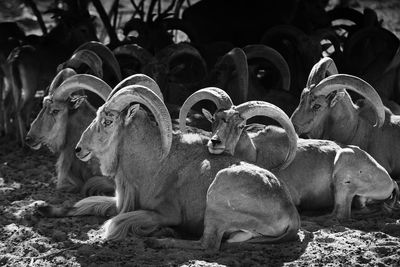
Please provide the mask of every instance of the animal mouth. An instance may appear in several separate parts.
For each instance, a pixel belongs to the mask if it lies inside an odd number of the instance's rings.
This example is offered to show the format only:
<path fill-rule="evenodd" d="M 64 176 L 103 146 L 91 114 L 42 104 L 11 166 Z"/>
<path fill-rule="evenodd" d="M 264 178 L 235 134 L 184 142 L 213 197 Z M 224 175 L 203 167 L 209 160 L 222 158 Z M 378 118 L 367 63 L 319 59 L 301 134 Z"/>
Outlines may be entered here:
<path fill-rule="evenodd" d="M 91 153 L 90 151 L 85 154 L 83 156 L 82 153 L 77 153 L 77 155 L 76 155 L 80 160 L 85 162 L 89 160 L 91 157 Z"/>
<path fill-rule="evenodd" d="M 225 147 L 223 146 L 216 147 L 214 146 L 209 146 L 208 149 L 211 154 L 221 154 L 225 151 Z"/>
<path fill-rule="evenodd" d="M 34 142 L 27 143 L 27 144 L 31 149 L 35 150 L 39 150 L 41 148 L 42 144 L 39 140 L 38 142 L 32 143 Z"/>

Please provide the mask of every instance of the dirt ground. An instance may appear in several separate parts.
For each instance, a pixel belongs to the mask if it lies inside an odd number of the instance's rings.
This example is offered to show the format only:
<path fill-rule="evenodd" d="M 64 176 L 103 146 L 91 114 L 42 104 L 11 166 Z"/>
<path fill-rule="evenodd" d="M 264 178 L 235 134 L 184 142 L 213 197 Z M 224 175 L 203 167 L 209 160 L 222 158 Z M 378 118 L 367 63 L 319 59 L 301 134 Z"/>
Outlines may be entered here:
<path fill-rule="evenodd" d="M 102 241 L 99 228 L 107 218 L 90 216 L 79 218 L 44 218 L 35 213 L 35 208 L 45 202 L 56 205 L 68 205 L 79 199 L 79 195 L 59 192 L 55 190 L 55 165 L 56 157 L 45 150 L 35 151 L 19 148 L 15 142 L 4 138 L 0 138 L 0 266 L 154 266 L 306 266 L 400 266 L 400 212 L 388 215 L 382 212 L 369 216 L 355 215 L 351 221 L 326 223 L 323 218 L 302 216 L 302 223 L 298 241 L 275 245 L 252 245 L 248 244 L 224 245 L 219 253 L 211 253 L 199 251 L 172 249 L 153 249 L 147 246 L 142 239 L 132 237 L 123 241 L 113 242 Z M 384 25 L 400 37 L 400 1 L 360 1 L 362 5 L 369 6 L 377 10 L 380 18 L 384 19 Z"/>

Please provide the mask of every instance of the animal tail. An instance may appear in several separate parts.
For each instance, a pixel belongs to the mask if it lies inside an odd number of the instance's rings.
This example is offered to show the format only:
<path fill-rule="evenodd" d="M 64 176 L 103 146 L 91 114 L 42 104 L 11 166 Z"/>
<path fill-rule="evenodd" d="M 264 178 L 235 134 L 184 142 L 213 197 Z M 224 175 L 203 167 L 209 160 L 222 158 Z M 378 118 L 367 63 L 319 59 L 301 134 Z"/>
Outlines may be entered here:
<path fill-rule="evenodd" d="M 390 197 L 383 202 L 383 207 L 387 212 L 391 213 L 394 211 L 399 211 L 400 209 L 400 204 L 399 200 L 400 192 L 399 187 L 396 181 L 393 180 L 394 188 Z"/>

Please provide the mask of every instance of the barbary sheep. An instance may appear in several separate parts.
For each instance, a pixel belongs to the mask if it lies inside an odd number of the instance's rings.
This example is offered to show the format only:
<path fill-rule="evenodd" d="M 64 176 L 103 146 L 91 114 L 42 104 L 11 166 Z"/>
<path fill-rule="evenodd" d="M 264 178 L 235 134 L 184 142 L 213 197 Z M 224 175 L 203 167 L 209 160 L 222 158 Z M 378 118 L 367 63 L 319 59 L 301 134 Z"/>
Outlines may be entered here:
<path fill-rule="evenodd" d="M 357 196 L 363 208 L 369 199 L 378 200 L 389 199 L 390 204 L 384 203 L 386 208 L 391 209 L 397 202 L 399 191 L 396 183 L 390 177 L 386 170 L 367 153 L 355 146 L 339 145 L 331 141 L 298 139 L 297 148 L 292 156 L 286 154 L 287 147 L 291 144 L 297 145 L 295 141 L 288 142 L 283 130 L 274 126 L 269 126 L 256 133 L 248 133 L 244 128 L 247 120 L 253 116 L 260 115 L 268 116 L 279 121 L 288 119 L 287 115 L 277 107 L 265 102 L 248 102 L 235 106 L 225 92 L 216 88 L 207 88 L 198 91 L 188 98 L 181 110 L 181 130 L 185 132 L 185 122 L 186 112 L 194 103 L 206 99 L 213 101 L 217 106 L 217 112 L 213 115 L 204 109 L 204 114 L 212 123 L 212 133 L 207 145 L 210 154 L 231 154 L 264 168 L 271 169 L 274 174 L 287 185 L 296 206 L 304 210 L 311 210 L 334 207 L 331 217 L 342 219 L 350 219 L 352 199 Z M 256 113 L 248 112 L 251 108 L 256 106 L 260 111 Z M 290 157 L 288 164 L 282 166 L 281 162 Z M 290 131 L 286 127 L 286 132 Z"/>
<path fill-rule="evenodd" d="M 86 161 L 96 156 L 99 160 L 103 174 L 113 176 L 116 182 L 116 196 L 114 204 L 103 197 L 91 197 L 78 202 L 73 208 L 65 210 L 68 215 L 82 215 L 103 212 L 112 213 L 116 210 L 119 214 L 108 221 L 105 226 L 107 239 L 123 239 L 130 230 L 140 236 L 148 236 L 165 227 L 175 227 L 192 234 L 204 234 L 200 241 L 168 239 L 158 240 L 158 244 L 164 247 L 180 247 L 218 250 L 224 234 L 230 234 L 230 242 L 244 241 L 254 237 L 254 242 L 277 242 L 295 239 L 300 223 L 298 213 L 292 202 L 285 185 L 275 178 L 270 172 L 231 156 L 214 156 L 209 154 L 204 146 L 204 138 L 195 134 L 184 135 L 172 132 L 172 124 L 166 105 L 150 90 L 144 86 L 131 85 L 123 88 L 117 92 L 98 110 L 96 118 L 83 134 L 76 148 L 77 157 Z M 156 124 L 138 104 L 131 105 L 133 102 L 143 104 L 154 114 Z M 54 209 L 48 206 L 41 208 L 41 212 L 47 215 L 54 215 Z"/>
<path fill-rule="evenodd" d="M 398 156 L 400 149 L 400 143 L 394 141 L 400 138 L 400 117 L 391 113 L 383 104 L 379 96 L 372 86 L 363 80 L 354 76 L 343 74 L 336 74 L 325 78 L 325 68 L 323 64 L 314 79 L 314 82 L 310 82 L 308 86 L 303 90 L 299 105 L 296 109 L 291 118 L 297 133 L 312 138 L 316 138 L 332 140 L 344 144 L 355 145 L 366 151 L 382 165 L 394 179 L 398 179 L 400 174 L 400 163 Z M 365 98 L 359 100 L 354 103 L 346 90 L 351 90 L 357 92 Z"/>

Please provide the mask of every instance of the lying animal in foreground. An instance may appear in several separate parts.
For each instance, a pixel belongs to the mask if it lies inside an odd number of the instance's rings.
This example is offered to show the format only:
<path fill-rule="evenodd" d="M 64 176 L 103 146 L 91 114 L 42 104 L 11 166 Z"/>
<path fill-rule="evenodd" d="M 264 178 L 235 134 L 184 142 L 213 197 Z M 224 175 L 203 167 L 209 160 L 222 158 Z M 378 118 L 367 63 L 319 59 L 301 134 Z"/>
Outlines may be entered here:
<path fill-rule="evenodd" d="M 211 154 L 231 154 L 262 167 L 269 169 L 282 181 L 287 185 L 295 205 L 302 210 L 313 210 L 334 207 L 331 216 L 341 219 L 350 219 L 352 199 L 357 196 L 362 208 L 370 200 L 388 200 L 384 207 L 391 210 L 398 201 L 399 190 L 396 182 L 391 179 L 386 170 L 367 153 L 355 146 L 341 146 L 332 141 L 299 139 L 297 143 L 297 152 L 291 156 L 286 153 L 287 147 L 297 142 L 289 141 L 281 128 L 270 126 L 256 133 L 250 133 L 243 129 L 247 120 L 253 116 L 269 116 L 279 122 L 288 119 L 287 115 L 277 107 L 265 102 L 248 102 L 234 106 L 228 95 L 223 91 L 215 88 L 208 88 L 200 90 L 187 99 L 181 110 L 181 130 L 185 132 L 185 123 L 186 111 L 196 102 L 206 99 L 213 101 L 217 106 L 217 112 L 213 115 L 204 110 L 205 115 L 212 123 L 212 135 L 207 144 L 208 149 Z M 279 165 L 287 158 L 294 159 L 287 165 Z M 258 106 L 258 112 L 254 112 L 249 117 L 249 110 Z M 286 132 L 289 126 L 285 126 Z"/>
<path fill-rule="evenodd" d="M 343 74 L 332 75 L 325 78 L 325 67 L 321 67 L 315 80 L 310 86 L 304 89 L 302 93 L 299 105 L 293 114 L 291 119 L 298 135 L 304 135 L 310 138 L 316 138 L 332 140 L 343 144 L 356 145 L 367 152 L 376 159 L 378 163 L 382 165 L 394 179 L 399 179 L 400 171 L 400 159 L 399 155 L 400 149 L 400 128 L 400 116 L 393 115 L 382 103 L 381 99 L 373 87 L 363 80 L 354 76 Z M 345 89 L 354 91 L 366 98 L 361 99 L 354 103 L 348 93 Z"/>
<path fill-rule="evenodd" d="M 204 146 L 204 140 L 200 135 L 173 133 L 171 120 L 165 104 L 150 89 L 135 85 L 125 87 L 113 95 L 97 112 L 97 116 L 82 136 L 76 148 L 77 156 L 82 160 L 87 161 L 94 157 L 99 159 L 103 174 L 113 176 L 116 182 L 116 198 L 90 197 L 80 201 L 72 208 L 59 210 L 48 206 L 40 209 L 43 214 L 53 216 L 119 213 L 105 224 L 106 235 L 107 239 L 122 239 L 131 231 L 138 236 L 149 236 L 166 227 L 175 227 L 187 233 L 203 236 L 201 241 L 168 239 L 158 240 L 162 246 L 218 250 L 224 234 L 228 234 L 230 242 L 243 241 L 254 237 L 254 242 L 270 243 L 296 239 L 300 224 L 299 216 L 285 186 L 268 171 L 231 156 L 214 156 L 209 154 Z M 134 102 L 143 104 L 154 114 L 156 124 L 138 104 L 130 105 Z"/>

